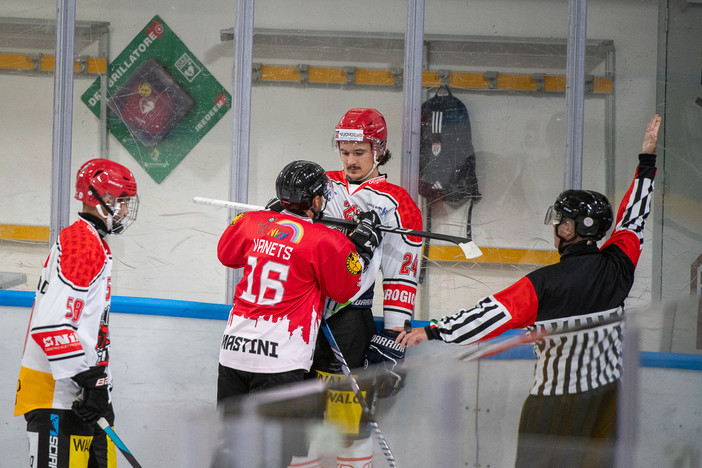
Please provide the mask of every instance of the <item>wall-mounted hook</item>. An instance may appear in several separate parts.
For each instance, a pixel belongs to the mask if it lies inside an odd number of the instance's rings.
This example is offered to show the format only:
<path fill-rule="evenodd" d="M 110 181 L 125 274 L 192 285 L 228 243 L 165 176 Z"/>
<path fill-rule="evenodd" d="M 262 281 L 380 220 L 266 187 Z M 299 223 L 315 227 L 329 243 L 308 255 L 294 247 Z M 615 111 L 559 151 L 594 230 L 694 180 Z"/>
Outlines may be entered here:
<path fill-rule="evenodd" d="M 301 64 L 296 66 L 296 70 L 300 72 L 300 83 L 306 86 L 309 82 L 309 67 L 310 66 Z"/>
<path fill-rule="evenodd" d="M 537 92 L 541 92 L 545 91 L 545 74 L 541 73 L 536 73 L 532 75 L 533 78 L 536 83 L 536 90 Z"/>
<path fill-rule="evenodd" d="M 342 67 L 343 72 L 346 74 L 346 86 L 350 87 L 356 84 L 356 67 L 346 66 L 347 67 Z"/>
<path fill-rule="evenodd" d="M 584 89 L 585 93 L 592 93 L 594 89 L 594 76 L 590 74 L 586 74 L 585 76 Z"/>
<path fill-rule="evenodd" d="M 440 85 L 446 87 L 450 86 L 449 85 L 450 79 L 450 72 L 446 70 L 437 70 L 436 73 L 440 80 Z"/>
<path fill-rule="evenodd" d="M 403 73 L 401 68 L 397 67 L 390 67 L 389 71 L 393 76 L 394 81 L 394 85 L 393 86 L 401 88 L 403 79 L 402 74 Z"/>
<path fill-rule="evenodd" d="M 262 80 L 262 64 L 260 63 L 253 63 L 252 66 L 252 81 L 255 82 L 261 82 Z"/>
<path fill-rule="evenodd" d="M 488 71 L 483 74 L 484 78 L 488 81 L 488 85 L 489 89 L 497 89 L 497 79 L 498 73 L 493 71 Z"/>

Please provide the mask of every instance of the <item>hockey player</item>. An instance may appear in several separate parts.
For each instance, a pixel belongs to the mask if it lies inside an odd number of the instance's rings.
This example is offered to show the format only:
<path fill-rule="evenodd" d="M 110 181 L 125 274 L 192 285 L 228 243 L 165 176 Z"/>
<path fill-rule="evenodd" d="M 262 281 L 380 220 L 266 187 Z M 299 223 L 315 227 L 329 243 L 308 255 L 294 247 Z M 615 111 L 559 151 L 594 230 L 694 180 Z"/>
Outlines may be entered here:
<path fill-rule="evenodd" d="M 545 223 L 554 225 L 554 243 L 561 256 L 560 262 L 533 271 L 511 286 L 478 302 L 477 306 L 431 322 L 429 326 L 400 333 L 396 342 L 409 347 L 428 339 L 438 339 L 451 343 L 467 344 L 492 338 L 510 329 L 527 327 L 532 331 L 560 331 L 593 323 L 592 328 L 578 330 L 537 341 L 534 347 L 536 360 L 534 384 L 523 406 L 520 422 L 516 467 L 587 466 L 614 466 L 618 384 L 621 375 L 624 302 L 633 284 L 635 269 L 642 249 L 644 223 L 650 211 L 656 166 L 657 137 L 661 119 L 656 114 L 647 126 L 634 179 L 619 208 L 614 231 L 599 250 L 596 242 L 604 237 L 612 223 L 612 208 L 604 195 L 588 190 L 567 190 L 561 193 L 548 211 Z"/>
<path fill-rule="evenodd" d="M 234 303 L 220 347 L 217 399 L 219 403 L 231 397 L 303 380 L 305 374 L 310 368 L 326 296 L 344 303 L 358 292 L 364 268 L 369 262 L 382 237 L 370 219 L 360 223 L 349 236 L 316 222 L 333 192 L 330 182 L 322 167 L 310 161 L 293 161 L 282 170 L 276 179 L 276 192 L 281 211 L 257 211 L 239 214 L 224 232 L 218 244 L 218 258 L 226 267 L 244 268 L 243 278 L 236 287 Z M 292 453 L 284 453 L 284 457 L 288 462 Z M 301 456 L 307 449 L 298 446 Z"/>
<path fill-rule="evenodd" d="M 29 467 L 116 467 L 115 447 L 95 422 L 104 416 L 112 426 L 114 415 L 110 399 L 111 377 L 109 366 L 109 315 L 111 299 L 112 254 L 104 238 L 109 234 L 122 234 L 136 218 L 138 206 L 137 185 L 133 174 L 124 166 L 106 159 L 94 159 L 85 163 L 77 173 L 75 198 L 84 204 L 78 220 L 61 231 L 49 254 L 41 274 L 27 333 L 18 383 L 14 415 L 25 415 L 29 440 Z"/>
<path fill-rule="evenodd" d="M 421 252 L 421 238 L 386 233 L 363 278 L 361 288 L 350 304 L 342 308 L 336 302 L 328 301 L 325 314 L 329 326 L 350 369 L 362 367 L 368 358 L 370 364 L 387 364 L 390 371 L 395 366 L 393 361 L 380 362 L 379 356 L 391 355 L 401 360 L 405 352 L 392 349 L 394 336 L 390 330 L 412 319 L 417 286 L 417 275 Z M 325 215 L 349 219 L 377 216 L 381 224 L 415 230 L 422 230 L 421 213 L 413 200 L 403 188 L 388 182 L 387 175 L 380 173 L 380 168 L 392 157 L 387 149 L 387 124 L 379 110 L 368 108 L 355 108 L 347 111 L 335 127 L 334 142 L 344 169 L 327 173 L 334 187 L 333 195 L 324 211 Z M 349 446 L 340 456 L 348 463 L 353 459 L 353 466 L 364 466 L 372 460 L 372 447 L 367 421 L 361 419 L 361 410 L 352 393 L 329 390 L 326 415 L 341 415 L 333 421 L 349 438 Z M 311 375 L 331 381 L 345 381 L 340 366 L 325 337 L 319 336 Z M 384 328 L 392 335 L 392 340 L 383 340 L 382 330 L 377 337 L 372 309 L 375 281 L 382 270 Z M 401 385 L 399 372 L 392 372 L 374 389 L 387 396 L 397 391 Z M 373 395 L 367 392 L 366 401 L 372 401 Z"/>
<path fill-rule="evenodd" d="M 296 161 L 287 165 L 276 178 L 276 192 L 282 206 L 282 212 L 264 210 L 239 214 L 223 234 L 218 245 L 218 258 L 226 267 L 244 268 L 243 278 L 236 287 L 234 303 L 221 345 L 217 400 L 221 401 L 232 396 L 270 388 L 281 384 L 301 381 L 310 367 L 325 297 L 330 297 L 342 302 L 348 301 L 359 289 L 363 262 L 368 262 L 376 246 L 380 243 L 381 235 L 370 222 L 361 223 L 348 237 L 315 221 L 320 216 L 331 194 L 330 183 L 323 169 L 314 162 Z"/>

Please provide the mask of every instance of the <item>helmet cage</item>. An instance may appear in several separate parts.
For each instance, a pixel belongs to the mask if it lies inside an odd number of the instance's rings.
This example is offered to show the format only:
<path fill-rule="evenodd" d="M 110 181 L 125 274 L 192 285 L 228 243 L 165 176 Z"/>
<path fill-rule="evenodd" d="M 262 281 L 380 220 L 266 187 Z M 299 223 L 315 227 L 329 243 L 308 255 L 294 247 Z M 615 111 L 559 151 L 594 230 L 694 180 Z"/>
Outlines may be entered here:
<path fill-rule="evenodd" d="M 137 218 L 139 203 L 139 195 L 129 196 L 125 194 L 116 198 L 112 195 L 107 193 L 98 198 L 100 203 L 97 208 L 101 215 L 107 219 L 108 228 L 108 232 L 115 235 L 122 234 Z M 107 214 L 102 212 L 101 208 L 107 209 Z"/>
<path fill-rule="evenodd" d="M 86 162 L 78 171 L 76 183 L 76 193 L 75 198 L 90 206 L 96 207 L 99 213 L 106 221 L 108 232 L 112 234 L 120 234 L 135 221 L 138 213 L 139 199 L 137 193 L 137 185 L 133 174 L 125 167 L 115 162 L 106 159 L 98 158 Z"/>

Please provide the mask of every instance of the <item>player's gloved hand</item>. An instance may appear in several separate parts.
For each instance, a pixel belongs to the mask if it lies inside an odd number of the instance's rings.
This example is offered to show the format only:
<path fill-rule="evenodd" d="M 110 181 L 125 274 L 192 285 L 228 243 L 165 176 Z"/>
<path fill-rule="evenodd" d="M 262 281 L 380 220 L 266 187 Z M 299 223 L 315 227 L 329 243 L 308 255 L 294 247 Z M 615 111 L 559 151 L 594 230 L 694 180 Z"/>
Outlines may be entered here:
<path fill-rule="evenodd" d="M 349 239 L 353 242 L 356 247 L 359 257 L 363 260 L 364 268 L 369 264 L 375 250 L 382 240 L 382 233 L 377 227 L 380 223 L 380 219 L 376 212 L 371 210 L 367 212 L 362 212 L 355 216 L 355 220 L 359 223 L 353 231 L 349 235 Z"/>
<path fill-rule="evenodd" d="M 402 369 L 405 355 L 405 347 L 395 343 L 398 332 L 382 330 L 372 336 L 370 345 L 366 353 L 364 367 L 375 366 L 377 373 L 374 378 L 375 390 L 379 398 L 386 398 L 395 395 L 403 386 L 406 372 Z"/>
<path fill-rule="evenodd" d="M 94 423 L 108 412 L 109 406 L 108 376 L 103 366 L 95 366 L 72 377 L 72 378 L 82 389 L 82 394 L 72 403 L 72 410 L 82 418 L 86 422 Z"/>
<path fill-rule="evenodd" d="M 282 212 L 283 210 L 282 204 L 278 198 L 271 198 L 273 199 L 269 200 L 265 207 L 266 210 L 276 211 L 277 212 Z"/>

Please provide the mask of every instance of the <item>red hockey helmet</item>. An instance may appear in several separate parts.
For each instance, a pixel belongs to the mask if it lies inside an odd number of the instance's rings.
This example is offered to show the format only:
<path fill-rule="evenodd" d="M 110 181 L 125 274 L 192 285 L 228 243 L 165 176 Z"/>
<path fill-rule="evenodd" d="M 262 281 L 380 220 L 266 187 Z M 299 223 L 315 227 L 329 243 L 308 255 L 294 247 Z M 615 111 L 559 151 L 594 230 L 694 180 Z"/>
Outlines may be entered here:
<path fill-rule="evenodd" d="M 387 142 L 387 127 L 386 122 L 383 116 L 378 110 L 371 108 L 353 108 L 343 116 L 335 127 L 335 131 L 334 140 L 337 145 L 341 141 L 363 141 L 370 142 L 372 146 L 372 150 L 376 158 L 383 155 L 385 153 Z"/>
<path fill-rule="evenodd" d="M 119 234 L 125 230 L 136 218 L 139 203 L 136 180 L 131 172 L 125 167 L 115 162 L 105 159 L 97 158 L 88 161 L 82 165 L 77 174 L 75 198 L 88 205 L 96 207 L 102 213 L 102 207 L 109 212 L 103 215 L 107 218 L 108 229 L 111 233 Z M 127 209 L 122 208 L 123 203 Z"/>

